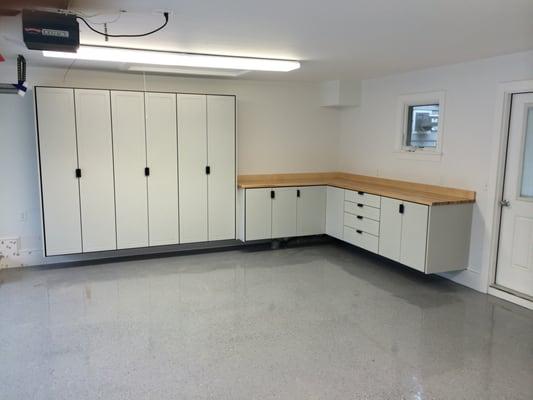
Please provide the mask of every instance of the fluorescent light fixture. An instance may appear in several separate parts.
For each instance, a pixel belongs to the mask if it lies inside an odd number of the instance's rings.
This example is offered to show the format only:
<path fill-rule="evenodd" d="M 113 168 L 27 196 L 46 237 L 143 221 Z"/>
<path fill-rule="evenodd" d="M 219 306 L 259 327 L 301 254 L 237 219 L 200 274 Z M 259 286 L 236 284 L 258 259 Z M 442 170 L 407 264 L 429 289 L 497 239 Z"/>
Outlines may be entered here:
<path fill-rule="evenodd" d="M 172 66 L 207 68 L 240 70 L 271 71 L 287 72 L 299 68 L 300 64 L 298 61 L 241 57 L 187 53 L 165 52 L 161 51 L 106 47 L 81 45 L 76 53 L 65 52 L 43 51 L 44 57 L 49 57 L 112 62 Z"/>
<path fill-rule="evenodd" d="M 181 67 L 150 66 L 142 65 L 133 65 L 126 68 L 130 71 L 140 71 L 167 74 L 196 75 L 211 76 L 215 76 L 234 77 L 242 75 L 250 71 L 242 70 L 223 69 L 203 68 Z"/>

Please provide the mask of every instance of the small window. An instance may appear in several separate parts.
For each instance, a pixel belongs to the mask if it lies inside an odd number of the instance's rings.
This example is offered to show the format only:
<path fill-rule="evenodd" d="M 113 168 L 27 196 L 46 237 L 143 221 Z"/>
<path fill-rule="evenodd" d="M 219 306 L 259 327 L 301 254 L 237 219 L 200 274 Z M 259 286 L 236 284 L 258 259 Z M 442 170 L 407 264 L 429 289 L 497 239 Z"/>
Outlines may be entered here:
<path fill-rule="evenodd" d="M 419 154 L 424 154 L 429 157 L 440 156 L 442 151 L 444 111 L 445 92 L 418 93 L 399 96 L 399 120 L 397 142 L 397 151 L 404 153 L 411 153 L 413 157 L 419 158 Z"/>
<path fill-rule="evenodd" d="M 411 105 L 407 107 L 407 120 L 404 147 L 418 149 L 430 148 L 428 149 L 435 149 L 438 147 L 439 133 L 439 104 L 424 104 L 422 105 Z"/>

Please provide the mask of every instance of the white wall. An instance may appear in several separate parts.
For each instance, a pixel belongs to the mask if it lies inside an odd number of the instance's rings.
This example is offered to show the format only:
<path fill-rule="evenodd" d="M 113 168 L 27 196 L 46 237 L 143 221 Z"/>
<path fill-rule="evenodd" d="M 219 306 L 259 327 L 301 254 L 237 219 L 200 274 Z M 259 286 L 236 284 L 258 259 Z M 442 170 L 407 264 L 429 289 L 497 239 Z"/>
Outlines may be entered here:
<path fill-rule="evenodd" d="M 482 291 L 486 290 L 489 271 L 490 229 L 492 225 L 495 177 L 491 175 L 495 162 L 493 148 L 499 134 L 495 121 L 499 99 L 498 92 L 499 84 L 507 81 L 533 79 L 533 51 L 466 63 L 412 72 L 364 81 L 362 87 L 362 106 L 356 109 L 341 110 L 341 131 L 339 147 L 339 168 L 349 172 L 476 190 L 477 194 L 471 238 L 470 265 L 467 271 L 447 275 L 453 280 Z M 409 158 L 395 151 L 396 137 L 400 129 L 398 122 L 398 99 L 399 95 L 438 91 L 446 92 L 442 158 L 432 161 Z"/>
<path fill-rule="evenodd" d="M 233 94 L 237 95 L 238 166 L 239 174 L 326 171 L 333 170 L 337 167 L 336 156 L 340 121 L 337 111 L 319 107 L 319 85 L 311 83 L 264 82 L 222 79 L 193 79 L 147 75 L 145 83 L 141 74 L 134 74 L 72 70 L 67 73 L 63 69 L 36 68 L 28 67 L 28 80 L 30 85 L 73 86 L 79 87 L 150 90 Z M 48 262 L 57 262 L 80 258 L 76 257 L 46 259 L 42 257 L 40 224 L 38 182 L 36 159 L 35 132 L 33 117 L 33 97 L 31 92 L 24 98 L 12 95 L 0 95 L 0 169 L 2 177 L 0 188 L 0 238 L 20 238 L 20 254 L 3 261 L 10 266 L 33 265 Z M 14 66 L 0 64 L 0 82 L 13 82 L 17 74 Z"/>

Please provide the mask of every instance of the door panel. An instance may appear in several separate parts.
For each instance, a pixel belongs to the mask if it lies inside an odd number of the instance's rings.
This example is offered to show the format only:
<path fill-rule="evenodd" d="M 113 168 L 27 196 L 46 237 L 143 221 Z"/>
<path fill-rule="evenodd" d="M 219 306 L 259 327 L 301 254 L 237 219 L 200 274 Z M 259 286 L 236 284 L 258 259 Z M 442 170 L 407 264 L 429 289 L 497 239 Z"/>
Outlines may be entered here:
<path fill-rule="evenodd" d="M 36 99 L 41 182 L 45 247 L 46 256 L 77 253 L 82 253 L 79 188 L 79 183 L 74 171 L 78 168 L 74 101 L 73 89 L 45 88 L 36 88 Z"/>
<path fill-rule="evenodd" d="M 306 187 L 298 188 L 300 195 L 297 199 L 297 232 L 298 236 L 323 234 L 325 230 L 326 198 L 326 187 L 322 186 L 315 186 L 311 187 Z"/>
<path fill-rule="evenodd" d="M 272 189 L 246 189 L 245 198 L 245 240 L 248 241 L 252 240 L 269 239 L 272 237 L 272 202 L 270 193 Z"/>
<path fill-rule="evenodd" d="M 379 239 L 379 254 L 383 256 L 396 261 L 400 261 L 400 255 L 402 231 L 402 215 L 399 211 L 399 207 L 402 201 L 385 197 L 381 197 L 381 204 L 380 226 Z"/>
<path fill-rule="evenodd" d="M 80 197 L 82 228 L 83 252 L 111 250 L 116 249 L 115 204 L 113 165 L 113 146 L 111 126 L 110 93 L 106 90 L 95 90 L 75 89 L 76 122 L 77 130 L 79 166 L 82 172 L 80 180 Z"/>
<path fill-rule="evenodd" d="M 344 223 L 343 225 L 344 211 L 344 200 L 345 196 L 344 189 L 337 188 L 328 186 L 326 190 L 327 197 L 326 202 L 326 234 L 339 239 L 343 239 L 343 231 Z"/>
<path fill-rule="evenodd" d="M 207 125 L 208 147 L 208 163 L 210 170 L 208 177 L 208 221 L 209 231 L 208 240 L 235 239 L 235 202 L 236 190 L 235 181 L 236 177 L 235 172 L 235 96 L 207 96 Z"/>
<path fill-rule="evenodd" d="M 296 223 L 297 215 L 297 203 L 296 188 L 279 188 L 273 189 L 275 193 L 275 196 L 272 200 L 272 238 L 278 238 L 293 237 L 297 235 Z"/>
<path fill-rule="evenodd" d="M 148 246 L 148 220 L 147 197 L 147 184 L 144 172 L 146 165 L 144 93 L 128 91 L 111 91 L 113 139 L 115 178 L 117 245 L 118 249 L 142 247 Z"/>
<path fill-rule="evenodd" d="M 509 207 L 502 207 L 502 211 L 496 280 L 497 284 L 529 296 L 533 298 L 533 92 L 513 95 L 509 133 L 503 198 L 509 202 Z"/>
<path fill-rule="evenodd" d="M 401 263 L 423 272 L 425 271 L 426 250 L 427 236 L 428 206 L 424 205 L 407 202 L 403 202 L 404 208 L 404 212 L 402 216 L 401 254 L 400 259 Z"/>
<path fill-rule="evenodd" d="M 150 169 L 147 181 L 148 185 L 149 246 L 176 244 L 179 243 L 178 208 L 178 168 L 176 108 L 176 95 L 169 93 L 145 93 L 146 125 L 147 165 Z"/>
<path fill-rule="evenodd" d="M 200 95 L 178 94 L 177 99 L 178 121 L 179 202 L 179 219 L 180 239 L 181 243 L 208 241 L 207 173 L 205 169 L 207 165 L 207 130 L 206 95 Z"/>

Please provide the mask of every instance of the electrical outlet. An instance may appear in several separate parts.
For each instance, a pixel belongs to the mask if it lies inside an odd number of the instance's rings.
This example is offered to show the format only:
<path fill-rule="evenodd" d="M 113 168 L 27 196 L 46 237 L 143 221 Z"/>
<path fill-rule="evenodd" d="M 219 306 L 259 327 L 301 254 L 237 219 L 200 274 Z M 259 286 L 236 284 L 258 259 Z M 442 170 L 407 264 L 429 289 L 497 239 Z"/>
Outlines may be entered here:
<path fill-rule="evenodd" d="M 4 257 L 7 257 L 11 255 L 18 255 L 19 247 L 19 238 L 3 238 L 1 239 L 0 240 L 0 255 Z"/>

